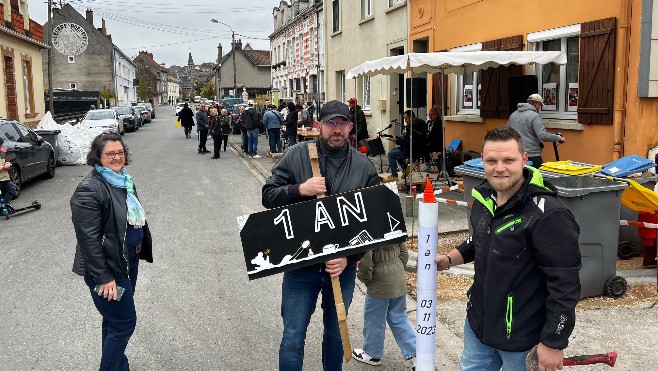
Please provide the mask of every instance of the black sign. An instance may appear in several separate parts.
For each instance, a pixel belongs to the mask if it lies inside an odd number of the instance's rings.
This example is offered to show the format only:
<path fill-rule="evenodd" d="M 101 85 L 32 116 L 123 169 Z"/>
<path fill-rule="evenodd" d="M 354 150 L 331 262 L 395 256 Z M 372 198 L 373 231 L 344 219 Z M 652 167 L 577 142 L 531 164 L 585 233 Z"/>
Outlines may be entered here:
<path fill-rule="evenodd" d="M 312 200 L 249 215 L 238 218 L 247 271 L 250 280 L 324 262 L 335 258 L 347 256 L 374 249 L 387 244 L 402 242 L 406 239 L 407 234 L 399 198 L 397 192 L 385 185 L 379 185 L 328 197 Z"/>

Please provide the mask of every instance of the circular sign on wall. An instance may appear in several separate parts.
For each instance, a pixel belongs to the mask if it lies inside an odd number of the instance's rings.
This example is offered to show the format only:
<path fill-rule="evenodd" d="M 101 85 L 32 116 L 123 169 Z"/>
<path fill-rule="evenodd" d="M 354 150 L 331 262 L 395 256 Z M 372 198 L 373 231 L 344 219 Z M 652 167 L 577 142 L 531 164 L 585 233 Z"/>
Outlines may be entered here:
<path fill-rule="evenodd" d="M 84 29 L 80 26 L 74 23 L 61 23 L 53 31 L 52 36 L 53 46 L 61 53 L 68 56 L 72 56 L 80 54 L 88 47 L 88 36 Z"/>

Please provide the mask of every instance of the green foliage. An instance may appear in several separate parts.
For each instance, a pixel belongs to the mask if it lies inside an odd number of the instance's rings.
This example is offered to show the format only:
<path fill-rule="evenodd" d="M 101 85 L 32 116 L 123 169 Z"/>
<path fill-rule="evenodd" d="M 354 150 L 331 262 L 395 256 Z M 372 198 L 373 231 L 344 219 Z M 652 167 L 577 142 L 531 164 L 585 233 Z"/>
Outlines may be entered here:
<path fill-rule="evenodd" d="M 213 82 L 209 81 L 202 86 L 201 93 L 200 95 L 204 98 L 213 98 L 215 94 L 214 90 L 214 86 Z"/>
<path fill-rule="evenodd" d="M 5 24 L 6 28 L 7 28 L 13 31 L 15 30 L 15 28 L 12 22 L 10 21 L 5 20 Z"/>
<path fill-rule="evenodd" d="M 138 68 L 136 77 L 138 81 L 137 91 L 137 95 L 139 99 L 139 101 L 148 101 L 149 97 L 149 91 L 148 86 L 147 79 L 142 68 Z"/>

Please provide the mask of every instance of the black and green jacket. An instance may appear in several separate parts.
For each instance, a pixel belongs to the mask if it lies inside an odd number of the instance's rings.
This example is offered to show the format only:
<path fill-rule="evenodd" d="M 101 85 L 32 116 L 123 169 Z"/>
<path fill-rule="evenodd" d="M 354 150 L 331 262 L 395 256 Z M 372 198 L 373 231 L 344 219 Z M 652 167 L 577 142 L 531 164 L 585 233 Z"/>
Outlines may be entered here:
<path fill-rule="evenodd" d="M 474 261 L 475 271 L 473 283 L 468 292 L 467 318 L 473 331 L 483 344 L 505 351 L 526 351 L 540 342 L 551 348 L 565 349 L 575 324 L 575 308 L 580 296 L 579 271 L 582 263 L 578 244 L 579 227 L 572 213 L 557 199 L 554 187 L 545 181 L 537 170 L 527 167 L 523 171 L 525 181 L 519 191 L 505 204 L 496 208 L 495 192 L 487 182 L 473 189 L 472 194 L 475 199 L 470 218 L 474 234 L 458 247 L 466 263 Z"/>

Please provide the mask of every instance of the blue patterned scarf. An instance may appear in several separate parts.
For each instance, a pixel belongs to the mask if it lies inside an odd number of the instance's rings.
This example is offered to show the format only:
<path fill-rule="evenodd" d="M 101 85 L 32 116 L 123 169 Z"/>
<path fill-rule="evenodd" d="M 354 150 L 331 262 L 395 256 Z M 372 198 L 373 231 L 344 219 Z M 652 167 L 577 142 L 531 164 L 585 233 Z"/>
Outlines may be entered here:
<path fill-rule="evenodd" d="M 135 195 L 135 191 L 132 177 L 122 168 L 120 172 L 116 173 L 109 168 L 98 165 L 95 168 L 111 186 L 128 190 L 127 195 L 126 203 L 128 211 L 127 220 L 128 218 L 128 223 L 136 228 L 139 228 L 145 225 L 145 213 L 141 204 Z"/>

